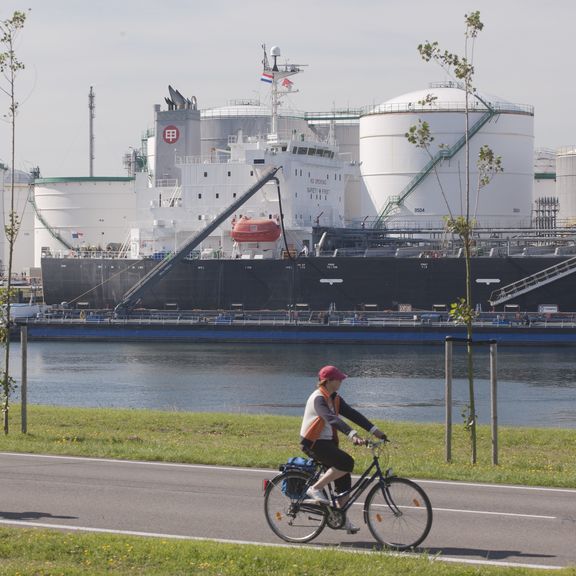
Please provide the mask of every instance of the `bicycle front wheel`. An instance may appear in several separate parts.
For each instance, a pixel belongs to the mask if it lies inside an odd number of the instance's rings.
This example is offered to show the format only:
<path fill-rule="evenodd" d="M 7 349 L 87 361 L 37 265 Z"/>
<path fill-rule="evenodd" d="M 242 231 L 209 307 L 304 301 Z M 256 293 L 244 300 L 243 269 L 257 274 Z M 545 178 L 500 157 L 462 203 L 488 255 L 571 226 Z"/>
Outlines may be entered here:
<path fill-rule="evenodd" d="M 370 530 L 375 539 L 387 547 L 398 550 L 404 550 L 416 547 L 427 537 L 432 525 L 432 508 L 428 497 L 420 486 L 408 479 L 393 477 L 375 485 L 368 495 L 365 504 L 365 516 Z"/>
<path fill-rule="evenodd" d="M 300 501 L 307 487 L 310 475 L 294 470 L 289 470 L 277 476 L 269 482 L 266 489 L 264 506 L 266 519 L 271 529 L 282 539 L 288 542 L 307 542 L 313 539 L 324 529 L 327 520 L 325 507 L 315 504 L 305 504 Z"/>

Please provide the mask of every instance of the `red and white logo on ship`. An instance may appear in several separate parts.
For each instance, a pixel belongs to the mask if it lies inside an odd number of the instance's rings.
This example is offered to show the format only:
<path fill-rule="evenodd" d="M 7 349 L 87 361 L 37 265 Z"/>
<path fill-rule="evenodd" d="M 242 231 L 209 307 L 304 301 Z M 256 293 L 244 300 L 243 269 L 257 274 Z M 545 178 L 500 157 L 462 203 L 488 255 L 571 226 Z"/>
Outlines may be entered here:
<path fill-rule="evenodd" d="M 163 133 L 163 139 L 165 143 L 169 144 L 173 144 L 177 142 L 180 136 L 179 131 L 177 127 L 173 125 L 169 125 L 164 128 Z"/>

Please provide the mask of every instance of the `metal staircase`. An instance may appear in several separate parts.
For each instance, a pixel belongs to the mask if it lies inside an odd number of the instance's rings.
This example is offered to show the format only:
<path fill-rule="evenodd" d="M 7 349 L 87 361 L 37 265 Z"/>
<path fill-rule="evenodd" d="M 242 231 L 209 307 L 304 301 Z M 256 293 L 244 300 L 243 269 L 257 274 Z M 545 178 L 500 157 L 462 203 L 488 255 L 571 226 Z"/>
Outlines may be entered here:
<path fill-rule="evenodd" d="M 506 302 L 522 294 L 524 294 L 576 272 L 576 256 L 558 264 L 543 270 L 492 292 L 489 302 L 493 306 Z"/>
<path fill-rule="evenodd" d="M 78 250 L 66 240 L 57 232 L 53 229 L 43 216 L 35 203 L 34 194 L 32 193 L 29 198 L 29 202 L 30 202 L 34 210 L 36 216 L 42 224 L 51 235 L 54 238 L 69 250 Z"/>
<path fill-rule="evenodd" d="M 390 196 L 386 204 L 380 213 L 374 224 L 373 228 L 381 228 L 385 221 L 397 207 L 401 206 L 405 200 L 440 162 L 445 159 L 450 159 L 462 149 L 466 142 L 466 135 L 463 135 L 452 147 L 439 150 L 424 167 L 405 187 L 398 195 Z M 489 105 L 483 101 L 481 102 L 487 107 L 487 111 L 469 130 L 467 139 L 471 139 L 497 112 Z"/>

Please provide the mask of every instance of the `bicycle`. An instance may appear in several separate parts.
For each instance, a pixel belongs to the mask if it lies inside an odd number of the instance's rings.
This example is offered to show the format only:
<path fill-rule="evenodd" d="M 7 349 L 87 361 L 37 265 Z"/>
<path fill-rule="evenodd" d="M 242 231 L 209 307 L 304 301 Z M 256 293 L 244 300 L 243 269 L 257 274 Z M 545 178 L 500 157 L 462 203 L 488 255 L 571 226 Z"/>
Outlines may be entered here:
<path fill-rule="evenodd" d="M 324 491 L 331 505 L 324 504 L 307 499 L 306 494 L 309 487 L 316 483 L 325 468 L 317 462 L 313 463 L 313 472 L 308 472 L 300 468 L 284 465 L 280 468 L 282 472 L 272 479 L 265 481 L 264 508 L 267 521 L 273 532 L 283 540 L 294 543 L 308 542 L 317 537 L 327 525 L 330 529 L 340 529 L 345 525 L 347 512 L 369 486 L 376 482 L 365 498 L 363 516 L 373 536 L 381 545 L 394 550 L 404 550 L 414 548 L 424 541 L 431 529 L 433 516 L 430 500 L 422 488 L 411 480 L 396 476 L 390 467 L 383 473 L 379 460 L 382 448 L 387 440 L 365 442 L 372 452 L 373 461 L 360 477 L 355 481 L 350 490 L 337 495 L 331 483 Z M 337 501 L 341 498 L 347 499 L 345 504 L 339 508 Z"/>

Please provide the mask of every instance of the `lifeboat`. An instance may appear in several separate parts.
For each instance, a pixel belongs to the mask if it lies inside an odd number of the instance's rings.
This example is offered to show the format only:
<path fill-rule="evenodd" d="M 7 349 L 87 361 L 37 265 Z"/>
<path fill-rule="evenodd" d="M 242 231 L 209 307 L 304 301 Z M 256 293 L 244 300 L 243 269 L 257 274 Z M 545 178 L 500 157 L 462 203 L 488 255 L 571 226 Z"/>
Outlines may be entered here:
<path fill-rule="evenodd" d="M 261 219 L 242 217 L 234 223 L 231 233 L 232 238 L 238 243 L 251 242 L 274 242 L 279 238 L 281 231 L 279 224 L 275 220 L 269 219 Z"/>

